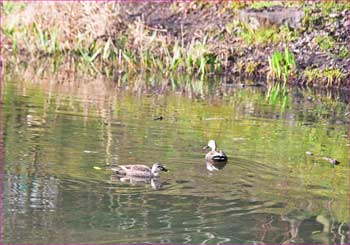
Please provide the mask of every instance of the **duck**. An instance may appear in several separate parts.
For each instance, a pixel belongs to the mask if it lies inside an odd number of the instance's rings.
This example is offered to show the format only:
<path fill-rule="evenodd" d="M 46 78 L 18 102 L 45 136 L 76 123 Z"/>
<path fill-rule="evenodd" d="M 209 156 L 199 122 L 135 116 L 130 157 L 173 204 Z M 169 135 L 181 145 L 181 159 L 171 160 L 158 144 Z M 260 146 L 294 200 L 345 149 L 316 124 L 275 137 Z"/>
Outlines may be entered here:
<path fill-rule="evenodd" d="M 137 164 L 133 165 L 119 165 L 115 167 L 112 167 L 111 170 L 115 172 L 117 175 L 121 176 L 125 176 L 141 178 L 155 178 L 159 177 L 161 171 L 166 172 L 169 170 L 167 168 L 160 163 L 154 163 L 151 169 L 150 167 L 149 167 L 145 165 L 141 165 Z"/>
<path fill-rule="evenodd" d="M 228 158 L 225 153 L 221 150 L 217 150 L 217 146 L 215 140 L 209 140 L 208 145 L 203 148 L 206 149 L 210 148 L 211 150 L 206 154 L 205 159 L 207 162 L 214 163 L 223 162 L 227 162 Z"/>

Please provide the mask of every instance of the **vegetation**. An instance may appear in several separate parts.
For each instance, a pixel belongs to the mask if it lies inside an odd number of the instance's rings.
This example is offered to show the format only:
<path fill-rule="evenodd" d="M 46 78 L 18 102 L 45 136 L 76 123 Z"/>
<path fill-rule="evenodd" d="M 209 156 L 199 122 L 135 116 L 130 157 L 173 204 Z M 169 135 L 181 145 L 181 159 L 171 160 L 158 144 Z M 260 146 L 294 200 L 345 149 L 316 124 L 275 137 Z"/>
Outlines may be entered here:
<path fill-rule="evenodd" d="M 4 65 L 14 66 L 19 65 L 27 67 L 34 62 L 39 63 L 50 64 L 50 70 L 56 72 L 68 63 L 70 68 L 94 75 L 103 75 L 113 79 L 125 73 L 157 73 L 169 78 L 181 73 L 205 80 L 214 74 L 229 74 L 233 70 L 242 75 L 253 78 L 267 76 L 284 84 L 306 77 L 311 77 L 310 73 L 299 70 L 295 63 L 297 59 L 291 60 L 283 54 L 273 53 L 264 49 L 276 50 L 286 46 L 289 52 L 290 44 L 298 41 L 305 33 L 305 27 L 309 32 L 325 21 L 323 14 L 314 14 L 316 5 L 322 8 L 324 13 L 331 13 L 349 8 L 348 4 L 340 3 L 332 3 L 305 5 L 305 15 L 303 27 L 299 30 L 291 28 L 287 25 L 254 29 L 248 25 L 230 17 L 222 29 L 211 27 L 205 21 L 200 27 L 202 31 L 189 35 L 182 27 L 174 32 L 170 27 L 160 28 L 151 26 L 140 18 L 130 19 L 121 14 L 123 8 L 117 3 L 49 3 L 42 5 L 4 1 L 2 8 L 4 15 L 2 28 L 3 40 Z M 330 55 L 334 53 L 345 61 L 349 54 L 348 48 L 344 45 L 340 47 L 337 38 L 331 35 L 323 34 L 314 38 L 315 44 Z M 172 4 L 171 12 L 179 19 L 183 18 L 182 14 L 187 11 L 195 14 L 191 18 L 196 19 L 196 13 L 210 10 L 213 3 L 204 3 L 192 2 Z M 341 84 L 346 87 L 348 74 L 343 68 L 329 67 L 330 71 L 338 69 L 341 74 L 326 72 L 328 82 L 323 85 Z M 238 10 L 248 5 L 243 3 L 231 2 L 220 5 L 220 9 L 223 13 L 236 15 Z M 291 5 L 278 1 L 261 1 L 250 5 L 254 10 L 278 5 Z M 265 59 L 270 55 L 271 62 Z M 79 14 L 71 15 L 72 11 Z M 299 51 L 298 56 L 304 53 Z M 304 5 L 300 1 L 299 6 Z"/>
<path fill-rule="evenodd" d="M 258 2 L 254 2 L 251 4 L 251 8 L 258 9 L 266 8 L 276 6 L 283 6 L 282 1 L 256 1 Z"/>
<path fill-rule="evenodd" d="M 188 214 L 177 215 L 178 210 L 197 210 L 188 224 L 193 228 L 204 227 L 203 233 L 194 228 L 185 234 L 185 239 L 193 231 L 193 236 L 219 234 L 218 220 L 227 224 L 240 215 L 256 225 L 253 232 L 266 234 L 265 224 L 256 223 L 268 217 L 275 226 L 281 223 L 286 227 L 288 217 L 292 228 L 314 219 L 321 224 L 331 223 L 321 240 L 327 242 L 337 231 L 344 238 L 349 218 L 347 198 L 349 117 L 349 103 L 341 101 L 335 91 L 301 90 L 287 87 L 287 83 L 302 81 L 311 86 L 333 87 L 350 85 L 349 70 L 342 65 L 349 56 L 347 30 L 331 34 L 330 30 L 318 31 L 336 19 L 330 14 L 349 7 L 344 3 L 327 3 L 315 4 L 294 3 L 304 7 L 306 14 L 302 29 L 292 29 L 288 25 L 254 29 L 234 18 L 238 10 L 247 6 L 244 2 L 226 2 L 218 4 L 205 2 L 173 3 L 159 23 L 146 22 L 151 14 L 144 7 L 135 14 L 133 7 L 124 12 L 122 4 L 110 2 L 100 3 L 54 3 L 36 4 L 5 1 L 2 6 L 2 49 L 3 58 L 2 123 L 4 131 L 4 166 L 10 198 L 16 203 L 4 203 L 14 208 L 4 216 L 7 239 L 34 238 L 27 241 L 37 242 L 44 238 L 62 238 L 60 232 L 72 231 L 68 239 L 75 239 L 88 229 L 98 232 L 102 237 L 92 238 L 99 242 L 114 243 L 100 233 L 121 239 L 131 220 L 148 234 L 155 234 L 143 228 L 165 225 L 165 233 L 177 236 L 177 227 L 182 229 Z M 176 171 L 171 172 L 164 189 L 157 192 L 138 191 L 137 186 L 116 189 L 104 167 L 113 163 L 150 162 L 167 160 Z M 203 163 L 203 154 L 197 150 L 209 138 L 218 139 L 233 163 L 223 171 L 208 176 Z M 311 64 L 306 61 L 315 50 L 336 63 L 332 65 L 319 63 Z M 267 1 L 250 4 L 251 8 L 258 9 L 292 3 Z M 253 81 L 244 89 L 239 89 L 232 82 L 248 77 Z M 151 211 L 135 217 L 127 211 L 141 206 Z M 342 163 L 335 167 L 321 160 L 323 156 L 335 157 Z M 156 207 L 175 203 L 174 209 L 161 209 L 163 216 L 153 215 Z M 37 208 L 42 211 L 36 214 L 37 222 L 27 215 L 17 215 L 17 212 L 30 213 Z M 124 238 L 126 242 L 137 242 L 139 238 L 136 233 Z M 210 240 L 206 238 L 193 240 L 205 243 L 221 243 L 225 240 Z M 283 239 L 273 228 L 269 239 Z M 265 78 L 266 86 L 258 87 L 257 78 Z M 216 204 L 230 208 L 210 212 Z M 204 221 L 216 224 L 217 230 L 210 230 Z M 20 227 L 20 234 L 7 232 Z M 314 45 L 305 45 L 305 40 L 312 40 Z M 160 154 L 144 154 L 151 149 Z M 312 151 L 314 156 L 305 156 L 305 151 Z M 207 203 L 213 196 L 218 203 Z M 63 230 L 55 224 L 67 224 Z M 251 239 L 252 233 L 242 232 Z M 232 227 L 228 227 L 228 234 L 232 235 Z M 33 230 L 25 230 L 26 226 L 32 226 Z M 189 21 L 182 26 L 184 17 Z M 225 78 L 216 74 L 229 74 Z M 153 120 L 161 116 L 164 120 Z"/>
<path fill-rule="evenodd" d="M 278 51 L 274 52 L 272 56 L 268 58 L 270 71 L 267 78 L 271 78 L 279 80 L 283 80 L 284 84 L 283 85 L 284 87 L 290 75 L 292 75 L 292 74 L 296 67 L 296 63 L 294 55 L 290 52 L 286 47 L 283 54 Z"/>
<path fill-rule="evenodd" d="M 315 40 L 316 42 L 320 47 L 323 51 L 327 51 L 333 49 L 334 47 L 334 39 L 330 36 L 320 35 L 318 36 L 317 36 Z"/>
<path fill-rule="evenodd" d="M 256 30 L 253 29 L 246 26 L 242 29 L 241 36 L 242 38 L 248 45 L 255 44 L 259 45 L 264 44 L 264 45 L 272 43 L 272 44 L 280 42 L 281 38 L 281 37 L 275 29 L 271 28 L 263 28 Z"/>
<path fill-rule="evenodd" d="M 313 69 L 307 68 L 304 73 L 307 79 L 307 83 L 309 84 L 317 82 L 317 83 L 322 85 L 326 87 L 339 86 L 340 86 L 340 80 L 346 76 L 338 69 L 323 69 L 315 68 Z"/>
<path fill-rule="evenodd" d="M 166 74 L 173 74 L 179 72 L 185 72 L 199 75 L 202 79 L 208 73 L 221 71 L 221 64 L 217 62 L 215 54 L 211 52 L 207 42 L 207 37 L 189 43 L 184 47 L 180 40 L 168 41 L 166 36 L 162 35 L 158 31 L 147 28 L 143 23 L 139 21 L 129 25 L 127 29 L 137 30 L 134 32 L 129 32 L 127 37 L 122 31 L 116 38 L 109 37 L 105 40 L 94 37 L 93 33 L 95 32 L 97 27 L 86 27 L 85 33 L 78 30 L 69 34 L 69 30 L 57 31 L 65 27 L 58 28 L 57 24 L 53 26 L 49 26 L 43 19 L 36 20 L 27 24 L 11 20 L 4 25 L 3 32 L 6 37 L 12 45 L 12 50 L 15 56 L 22 55 L 18 52 L 19 48 L 28 53 L 32 59 L 39 59 L 43 57 L 47 58 L 58 59 L 58 57 L 67 56 L 72 57 L 79 68 L 91 73 L 99 73 L 111 76 L 116 72 L 125 71 L 135 73 L 141 71 L 149 72 L 149 71 Z M 82 8 L 84 12 L 83 21 L 85 26 L 85 18 L 89 18 L 89 14 L 95 10 L 95 5 L 85 4 L 81 6 L 74 4 L 74 11 L 78 11 Z M 114 10 L 115 4 L 99 4 L 98 10 L 107 14 L 111 14 Z M 58 20 L 66 12 L 54 6 L 51 6 L 58 16 Z M 6 9 L 13 9 L 14 3 L 6 4 Z M 107 22 L 108 25 L 111 29 L 112 22 Z M 105 24 L 101 22 L 98 26 Z M 38 10 L 45 11 L 43 8 Z"/>

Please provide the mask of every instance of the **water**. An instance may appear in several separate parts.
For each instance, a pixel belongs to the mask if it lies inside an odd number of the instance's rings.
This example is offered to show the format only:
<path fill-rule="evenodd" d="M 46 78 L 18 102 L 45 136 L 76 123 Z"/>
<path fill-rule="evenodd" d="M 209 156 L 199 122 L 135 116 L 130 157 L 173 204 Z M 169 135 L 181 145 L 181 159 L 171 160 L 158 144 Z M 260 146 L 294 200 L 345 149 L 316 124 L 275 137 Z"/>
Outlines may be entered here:
<path fill-rule="evenodd" d="M 16 76 L 5 76 L 3 87 L 2 125 L 3 131 L 3 217 L 2 224 L 3 242 L 8 243 L 199 243 L 207 244 L 222 243 L 349 243 L 349 136 L 348 119 L 345 115 L 349 102 L 315 94 L 311 91 L 293 91 L 285 98 L 272 102 L 266 98 L 266 93 L 254 88 L 225 88 L 219 93 L 215 90 L 207 96 L 190 96 L 181 92 L 168 91 L 163 93 L 150 88 L 119 90 L 109 83 L 80 82 L 77 86 L 69 82 L 58 84 L 54 81 L 38 82 L 24 82 Z M 111 165 L 139 163 L 149 165 L 155 162 L 162 162 L 171 170 L 163 174 L 157 183 L 133 184 L 118 181 L 107 168 Z M 202 149 L 209 139 L 216 139 L 220 149 L 224 150 L 229 157 L 229 162 L 222 170 L 211 172 L 207 170 L 204 160 L 205 153 Z M 335 166 L 324 160 L 324 156 L 336 158 L 341 163 Z M 309 157 L 305 151 L 311 151 L 315 154 Z M 164 120 L 153 120 L 162 116 Z"/>

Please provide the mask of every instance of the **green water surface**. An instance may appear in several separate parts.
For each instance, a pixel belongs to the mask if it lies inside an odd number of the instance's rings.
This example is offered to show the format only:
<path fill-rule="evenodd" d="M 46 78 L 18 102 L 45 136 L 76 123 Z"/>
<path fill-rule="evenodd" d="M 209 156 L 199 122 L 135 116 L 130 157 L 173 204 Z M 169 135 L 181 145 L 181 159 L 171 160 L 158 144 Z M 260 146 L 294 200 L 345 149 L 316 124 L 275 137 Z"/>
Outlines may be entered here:
<path fill-rule="evenodd" d="M 204 96 L 189 96 L 180 91 L 162 91 L 154 89 L 119 89 L 112 84 L 91 85 L 58 84 L 54 81 L 43 84 L 33 81 L 24 81 L 16 76 L 5 76 L 2 87 L 3 173 L 3 201 L 2 230 L 4 243 L 199 243 L 207 244 L 224 243 L 349 243 L 349 155 L 349 119 L 345 116 L 348 105 L 346 101 L 316 94 L 291 90 L 286 98 L 273 103 L 266 98 L 266 92 L 256 88 L 225 88 L 219 93 L 215 91 Z M 118 164 L 142 164 L 151 165 L 155 162 L 161 162 L 171 171 L 161 175 L 156 188 L 149 183 L 131 184 L 114 178 L 107 166 Z M 222 170 L 211 172 L 207 170 L 204 160 L 205 152 L 201 149 L 211 139 L 215 139 L 220 149 L 225 151 L 230 160 Z M 341 164 L 334 166 L 322 157 L 336 158 Z M 313 156 L 306 155 L 306 151 L 314 152 Z M 161 116 L 164 120 L 153 120 Z"/>

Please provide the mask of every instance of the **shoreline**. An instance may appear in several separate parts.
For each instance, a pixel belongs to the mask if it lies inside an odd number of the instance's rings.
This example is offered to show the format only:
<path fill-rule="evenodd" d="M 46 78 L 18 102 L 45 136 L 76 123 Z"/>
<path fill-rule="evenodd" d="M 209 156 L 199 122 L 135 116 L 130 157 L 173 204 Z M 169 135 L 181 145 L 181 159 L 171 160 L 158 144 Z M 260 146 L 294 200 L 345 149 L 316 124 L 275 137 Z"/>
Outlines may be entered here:
<path fill-rule="evenodd" d="M 21 21 L 14 21 L 6 11 L 3 17 L 3 65 L 22 63 L 26 66 L 43 58 L 51 60 L 59 66 L 70 58 L 78 68 L 90 73 L 99 73 L 111 78 L 123 73 L 160 72 L 166 77 L 180 73 L 189 74 L 203 78 L 213 75 L 232 76 L 234 80 L 238 79 L 263 80 L 267 83 L 276 83 L 316 87 L 350 89 L 350 4 L 327 2 L 302 4 L 298 2 L 282 4 L 278 2 L 246 3 L 229 2 L 215 3 L 193 2 L 177 3 L 111 3 L 85 4 L 83 10 L 81 5 L 73 4 L 69 6 L 65 3 L 51 3 L 44 6 L 29 3 L 11 11 L 11 16 L 20 17 Z M 286 59 L 281 57 L 277 67 L 271 67 L 271 61 L 279 52 L 283 57 L 288 50 L 295 65 L 286 65 Z M 68 11 L 85 10 L 80 16 L 69 16 L 64 19 Z M 37 13 L 23 19 L 34 7 Z M 275 15 L 282 11 L 289 13 L 289 17 Z M 285 70 L 285 73 L 278 74 L 278 70 Z M 39 15 L 48 17 L 38 19 Z M 106 20 L 100 20 L 104 15 Z"/>

